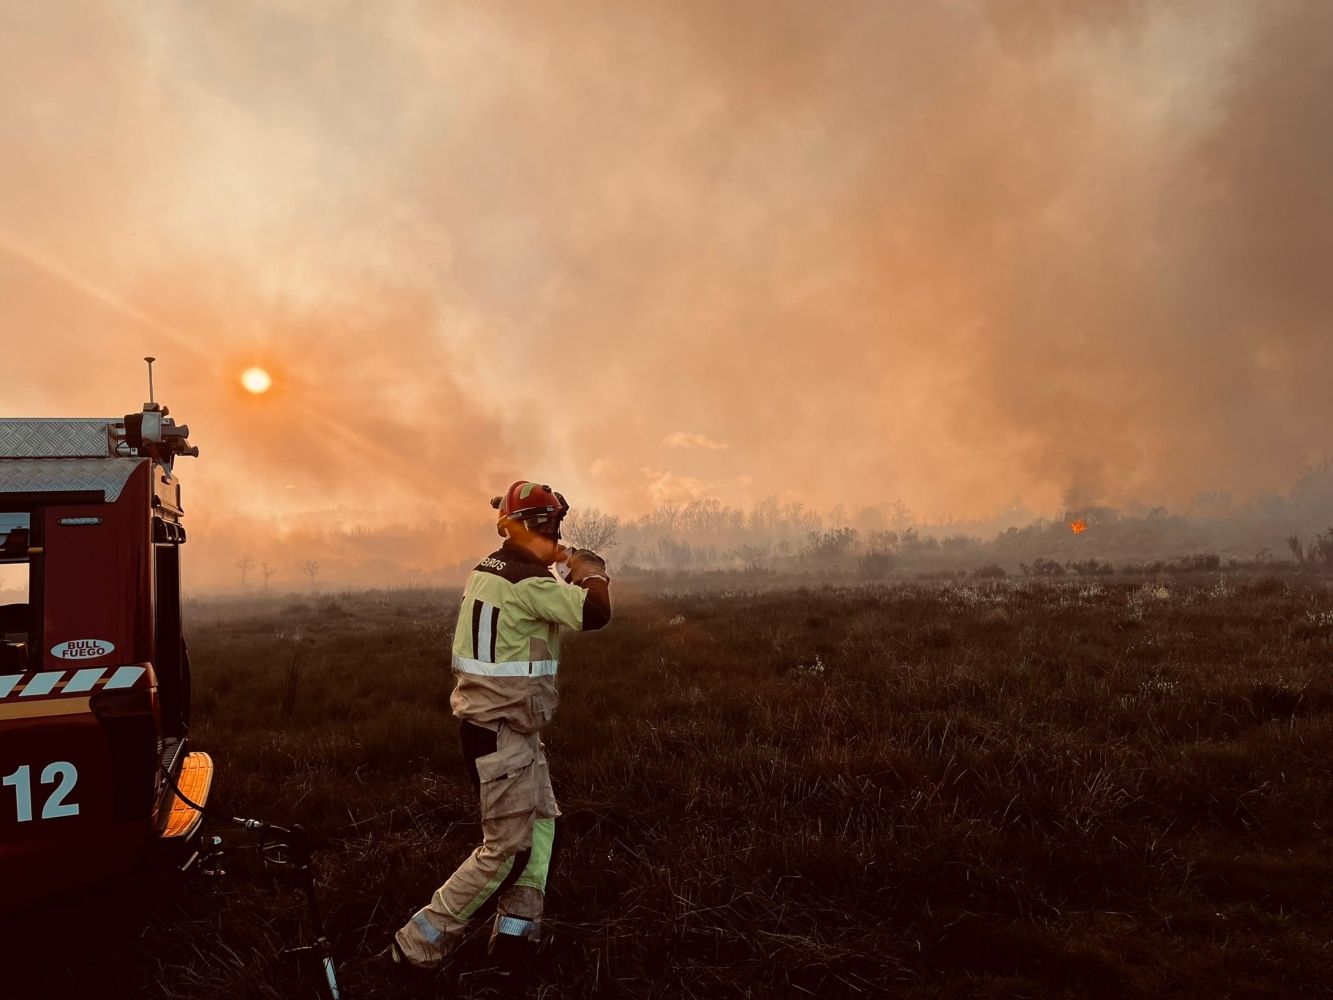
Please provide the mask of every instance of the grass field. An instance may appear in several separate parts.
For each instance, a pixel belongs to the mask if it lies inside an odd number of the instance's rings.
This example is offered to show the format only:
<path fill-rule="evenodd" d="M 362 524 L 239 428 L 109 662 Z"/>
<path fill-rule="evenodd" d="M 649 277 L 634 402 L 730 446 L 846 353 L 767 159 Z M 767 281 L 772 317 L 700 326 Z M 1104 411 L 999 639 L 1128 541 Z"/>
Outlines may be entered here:
<path fill-rule="evenodd" d="M 539 997 L 850 997 L 1294 997 L 1333 991 L 1333 588 L 1316 578 L 1223 580 L 1215 575 L 1166 582 L 903 584 L 844 589 L 641 593 L 620 584 L 615 622 L 605 633 L 574 638 L 562 664 L 563 707 L 545 736 L 562 809 L 563 849 L 552 875 Z M 348 997 L 395 997 L 371 957 L 479 839 L 473 800 L 458 763 L 447 660 L 456 594 L 408 590 L 190 607 L 197 742 L 219 762 L 216 797 L 256 815 L 308 824 L 326 839 L 318 873 Z M 205 883 L 153 919 L 136 968 L 170 998 L 305 996 L 315 978 L 278 952 L 300 926 L 296 891 L 269 888 L 244 836 L 221 830 L 233 845 L 228 879 Z M 462 977 L 462 995 L 487 995 L 481 977 Z"/>

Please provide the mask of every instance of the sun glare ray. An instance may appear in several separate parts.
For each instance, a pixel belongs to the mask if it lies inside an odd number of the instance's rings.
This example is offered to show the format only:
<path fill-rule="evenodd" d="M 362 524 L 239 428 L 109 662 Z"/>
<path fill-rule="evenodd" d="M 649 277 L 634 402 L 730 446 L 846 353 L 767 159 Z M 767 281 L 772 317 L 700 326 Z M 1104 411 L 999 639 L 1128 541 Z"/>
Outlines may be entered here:
<path fill-rule="evenodd" d="M 169 338 L 184 349 L 197 356 L 202 356 L 203 352 L 182 333 L 120 298 L 111 291 L 72 271 L 31 247 L 20 242 L 7 232 L 0 232 L 0 248 L 31 266 L 61 280 L 68 286 L 122 315 L 136 321 Z"/>

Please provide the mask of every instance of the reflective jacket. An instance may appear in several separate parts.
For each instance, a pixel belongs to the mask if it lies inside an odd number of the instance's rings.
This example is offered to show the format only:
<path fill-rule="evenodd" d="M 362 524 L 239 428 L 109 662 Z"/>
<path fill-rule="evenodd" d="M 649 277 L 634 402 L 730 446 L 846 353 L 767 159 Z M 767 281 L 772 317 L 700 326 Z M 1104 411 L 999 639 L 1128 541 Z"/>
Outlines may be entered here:
<path fill-rule="evenodd" d="M 591 580 L 577 587 L 557 579 L 547 566 L 526 550 L 507 541 L 502 548 L 481 561 L 467 579 L 455 631 L 452 661 L 457 682 L 451 698 L 451 707 L 456 717 L 493 728 L 501 719 L 518 732 L 537 732 L 549 722 L 558 705 L 557 677 L 561 628 L 591 630 L 604 626 L 610 619 L 609 591 L 605 580 Z"/>

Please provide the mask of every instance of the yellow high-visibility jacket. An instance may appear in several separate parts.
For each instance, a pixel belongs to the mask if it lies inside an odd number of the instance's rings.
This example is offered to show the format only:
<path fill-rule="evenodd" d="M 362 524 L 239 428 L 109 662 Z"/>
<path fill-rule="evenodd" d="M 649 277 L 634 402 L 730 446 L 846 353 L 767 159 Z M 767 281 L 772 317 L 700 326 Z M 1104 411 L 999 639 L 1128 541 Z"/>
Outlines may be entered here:
<path fill-rule="evenodd" d="M 481 561 L 467 579 L 454 636 L 452 663 L 457 682 L 451 698 L 451 708 L 457 718 L 493 728 L 501 719 L 518 732 L 537 732 L 549 722 L 558 705 L 557 679 L 561 628 L 590 630 L 602 627 L 611 619 L 607 581 L 598 578 L 577 586 L 558 580 L 547 566 L 526 550 L 507 541 L 502 548 Z"/>

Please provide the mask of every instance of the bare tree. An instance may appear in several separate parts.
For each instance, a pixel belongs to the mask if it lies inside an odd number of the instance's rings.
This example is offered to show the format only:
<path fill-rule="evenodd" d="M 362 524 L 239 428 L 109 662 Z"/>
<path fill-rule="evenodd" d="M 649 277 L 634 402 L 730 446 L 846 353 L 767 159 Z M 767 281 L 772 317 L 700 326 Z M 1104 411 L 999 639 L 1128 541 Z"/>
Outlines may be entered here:
<path fill-rule="evenodd" d="M 235 564 L 236 568 L 240 570 L 242 588 L 246 588 L 248 574 L 249 570 L 254 566 L 254 562 L 252 558 L 249 554 L 243 554 L 239 561 Z"/>
<path fill-rule="evenodd" d="M 576 547 L 590 549 L 599 552 L 616 544 L 616 539 L 620 526 L 620 520 L 618 516 L 606 513 L 597 508 L 588 508 L 571 511 L 565 518 L 562 525 L 562 536 Z"/>
<path fill-rule="evenodd" d="M 914 518 L 909 508 L 900 500 L 896 500 L 889 506 L 888 517 L 889 526 L 892 530 L 902 533 L 914 523 Z"/>
<path fill-rule="evenodd" d="M 1333 527 L 1329 527 L 1324 534 L 1316 536 L 1314 541 L 1307 548 L 1307 559 L 1312 562 L 1320 560 L 1325 568 L 1333 569 Z"/>
<path fill-rule="evenodd" d="M 319 570 L 319 563 L 315 560 L 306 560 L 303 564 L 303 572 L 310 578 L 312 590 L 315 587 Z"/>
<path fill-rule="evenodd" d="M 266 592 L 269 588 L 269 579 L 277 570 L 264 561 L 261 566 L 261 571 L 263 578 L 263 585 Z"/>
<path fill-rule="evenodd" d="M 1287 546 L 1295 558 L 1298 564 L 1304 565 L 1307 559 L 1306 552 L 1297 533 L 1286 537 Z"/>

